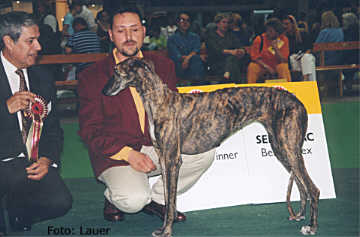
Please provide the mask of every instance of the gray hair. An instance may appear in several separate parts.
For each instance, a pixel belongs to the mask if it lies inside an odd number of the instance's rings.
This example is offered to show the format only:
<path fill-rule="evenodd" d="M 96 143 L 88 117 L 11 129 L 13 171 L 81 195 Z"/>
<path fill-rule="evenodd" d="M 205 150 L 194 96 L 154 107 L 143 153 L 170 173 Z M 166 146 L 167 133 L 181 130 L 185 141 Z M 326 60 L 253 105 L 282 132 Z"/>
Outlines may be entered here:
<path fill-rule="evenodd" d="M 19 11 L 13 11 L 15 12 L 10 12 L 0 16 L 0 48 L 1 50 L 4 46 L 3 37 L 5 36 L 9 36 L 15 43 L 18 40 L 22 32 L 22 27 L 29 27 L 34 25 L 38 25 L 37 21 L 35 20 L 34 16 L 28 13 Z"/>

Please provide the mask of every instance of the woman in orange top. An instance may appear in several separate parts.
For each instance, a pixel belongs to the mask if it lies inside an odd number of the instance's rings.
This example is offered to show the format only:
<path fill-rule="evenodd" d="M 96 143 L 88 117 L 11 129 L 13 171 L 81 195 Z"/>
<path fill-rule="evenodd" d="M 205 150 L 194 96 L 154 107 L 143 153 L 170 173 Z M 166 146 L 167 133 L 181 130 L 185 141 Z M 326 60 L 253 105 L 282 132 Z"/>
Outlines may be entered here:
<path fill-rule="evenodd" d="M 267 73 L 273 77 L 277 74 L 278 78 L 285 79 L 289 82 L 291 79 L 290 73 L 288 65 L 289 48 L 289 44 L 288 40 L 286 36 L 282 34 L 284 30 L 282 24 L 280 20 L 276 18 L 270 18 L 265 24 L 266 32 L 256 37 L 252 45 L 250 50 L 250 54 L 252 61 L 248 67 L 247 75 L 247 79 L 248 83 L 256 83 L 260 76 L 262 76 Z"/>

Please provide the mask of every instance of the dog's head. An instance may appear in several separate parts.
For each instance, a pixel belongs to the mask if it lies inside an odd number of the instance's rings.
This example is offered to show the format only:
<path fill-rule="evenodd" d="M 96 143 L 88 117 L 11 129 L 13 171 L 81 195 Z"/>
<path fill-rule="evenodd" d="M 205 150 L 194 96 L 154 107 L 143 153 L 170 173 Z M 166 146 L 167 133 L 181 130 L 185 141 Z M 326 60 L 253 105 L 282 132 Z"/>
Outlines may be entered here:
<path fill-rule="evenodd" d="M 103 94 L 108 96 L 112 96 L 116 95 L 123 90 L 128 87 L 137 87 L 141 85 L 142 81 L 146 78 L 146 74 L 151 73 L 151 74 L 155 71 L 153 70 L 154 66 L 152 62 L 137 58 L 133 57 L 126 60 L 118 64 L 114 68 L 114 73 L 113 77 L 109 80 L 103 89 Z"/>

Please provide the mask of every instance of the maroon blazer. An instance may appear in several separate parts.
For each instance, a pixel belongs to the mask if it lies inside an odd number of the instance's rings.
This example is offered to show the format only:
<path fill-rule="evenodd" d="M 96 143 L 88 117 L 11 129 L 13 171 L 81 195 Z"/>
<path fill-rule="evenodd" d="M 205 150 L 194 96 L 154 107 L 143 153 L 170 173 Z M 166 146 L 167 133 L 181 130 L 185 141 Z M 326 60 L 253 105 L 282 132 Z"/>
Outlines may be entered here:
<path fill-rule="evenodd" d="M 141 130 L 138 115 L 134 101 L 129 88 L 126 89 L 115 96 L 106 96 L 102 94 L 102 89 L 113 74 L 115 62 L 112 55 L 94 64 L 87 68 L 78 75 L 79 83 L 78 88 L 78 92 L 80 104 L 79 113 L 79 123 L 80 129 L 78 133 L 87 146 L 92 166 L 96 177 L 98 177 L 107 168 L 115 166 L 128 165 L 127 161 L 120 161 L 114 160 L 109 157 L 119 152 L 125 146 L 129 146 L 138 151 L 140 150 L 143 145 L 152 145 L 148 129 L 149 127 L 147 115 L 145 119 L 145 135 Z M 158 75 L 168 86 L 171 90 L 176 90 L 176 84 L 177 80 L 173 62 L 168 58 L 156 52 L 143 51 L 144 59 L 152 60 L 155 65 L 155 70 Z"/>

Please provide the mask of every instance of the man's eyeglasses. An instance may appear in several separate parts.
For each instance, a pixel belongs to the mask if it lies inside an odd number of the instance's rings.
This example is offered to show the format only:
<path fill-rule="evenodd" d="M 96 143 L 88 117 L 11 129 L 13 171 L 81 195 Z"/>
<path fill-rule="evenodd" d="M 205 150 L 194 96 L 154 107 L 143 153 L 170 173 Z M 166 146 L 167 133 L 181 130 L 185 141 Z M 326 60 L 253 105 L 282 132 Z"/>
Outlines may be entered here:
<path fill-rule="evenodd" d="M 184 22 L 190 22 L 190 19 L 181 18 L 180 17 L 179 22 L 183 23 Z"/>

